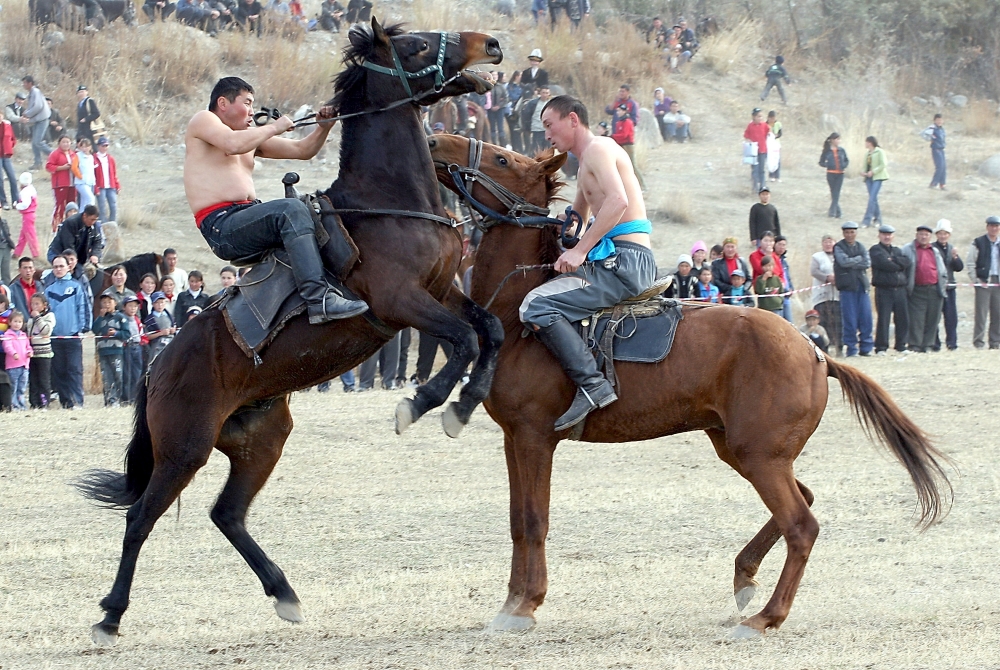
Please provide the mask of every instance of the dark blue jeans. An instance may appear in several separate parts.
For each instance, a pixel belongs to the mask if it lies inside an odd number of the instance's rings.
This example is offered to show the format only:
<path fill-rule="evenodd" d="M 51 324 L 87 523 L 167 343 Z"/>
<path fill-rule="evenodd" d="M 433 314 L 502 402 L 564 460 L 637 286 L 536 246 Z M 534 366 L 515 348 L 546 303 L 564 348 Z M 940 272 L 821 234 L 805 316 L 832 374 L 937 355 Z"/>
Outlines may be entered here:
<path fill-rule="evenodd" d="M 223 260 L 229 261 L 284 246 L 285 242 L 309 234 L 314 234 L 315 225 L 308 207 L 299 199 L 283 198 L 269 202 L 236 205 L 214 212 L 203 220 L 200 231 L 214 253 Z"/>
<path fill-rule="evenodd" d="M 957 324 L 958 320 L 956 292 L 954 288 L 946 289 L 946 294 L 943 306 L 943 315 L 946 338 L 946 345 L 949 350 L 957 349 Z M 940 350 L 941 344 L 939 336 L 937 335 L 934 347 L 935 351 Z"/>
<path fill-rule="evenodd" d="M 870 353 L 873 347 L 871 303 L 867 292 L 860 290 L 856 291 L 841 291 L 840 298 L 843 326 L 843 342 L 846 346 L 848 356 L 859 354 L 859 339 L 860 341 L 860 353 L 865 354 Z"/>
<path fill-rule="evenodd" d="M 945 153 L 944 149 L 931 148 L 932 156 L 935 168 L 935 171 L 929 187 L 944 186 L 946 183 L 946 166 Z"/>
<path fill-rule="evenodd" d="M 11 191 L 11 197 L 10 204 L 16 203 L 20 198 L 18 183 L 18 179 L 13 166 L 11 158 L 0 158 L 0 169 L 2 169 L 2 174 L 0 174 L 0 204 L 6 205 L 8 202 L 3 184 L 3 178 L 5 175 L 9 182 Z"/>
<path fill-rule="evenodd" d="M 65 408 L 71 408 L 75 406 L 82 406 L 84 401 L 83 376 L 83 362 L 82 339 L 68 339 L 62 340 L 52 339 L 53 356 L 52 363 L 52 384 L 59 397 L 60 404 Z"/>
<path fill-rule="evenodd" d="M 867 177 L 865 181 L 869 196 L 867 208 L 862 223 L 862 227 L 869 227 L 874 219 L 883 224 L 878 199 L 879 193 L 884 180 L 874 180 Z"/>
<path fill-rule="evenodd" d="M 138 344 L 126 344 L 123 351 L 123 379 L 122 386 L 121 401 L 127 403 L 131 403 L 135 401 L 136 390 L 139 382 L 144 372 L 142 346 Z"/>

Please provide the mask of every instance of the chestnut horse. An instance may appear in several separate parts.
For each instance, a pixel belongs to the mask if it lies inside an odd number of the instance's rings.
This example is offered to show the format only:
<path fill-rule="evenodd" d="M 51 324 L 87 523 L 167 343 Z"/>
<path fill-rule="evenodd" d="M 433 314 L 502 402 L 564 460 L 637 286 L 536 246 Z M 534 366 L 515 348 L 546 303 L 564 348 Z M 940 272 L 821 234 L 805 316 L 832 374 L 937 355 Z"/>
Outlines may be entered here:
<path fill-rule="evenodd" d="M 354 210 L 341 218 L 360 250 L 360 259 L 345 284 L 364 299 L 386 327 L 376 327 L 363 316 L 312 326 L 304 314 L 289 321 L 284 331 L 254 360 L 245 355 L 233 340 L 220 309 L 210 307 L 189 322 L 153 362 L 138 393 L 134 433 L 126 454 L 125 472 L 99 471 L 88 473 L 78 485 L 85 495 L 111 507 L 128 507 L 121 560 L 112 591 L 100 602 L 106 617 L 92 628 L 92 637 L 99 645 L 116 643 L 121 616 L 126 609 L 139 550 L 158 519 L 218 448 L 232 463 L 228 478 L 210 517 L 256 573 L 281 618 L 295 622 L 303 620 L 298 598 L 284 575 L 248 533 L 244 523 L 248 507 L 268 479 L 293 425 L 288 405 L 289 393 L 334 378 L 370 357 L 400 329 L 410 326 L 453 344 L 453 355 L 440 373 L 397 407 L 397 431 L 431 408 L 442 404 L 477 354 L 479 358 L 469 381 L 447 414 L 454 435 L 488 391 L 502 335 L 499 322 L 451 286 L 461 258 L 462 241 L 455 229 L 427 217 L 445 216 L 416 101 L 429 102 L 490 86 L 466 68 L 475 63 L 501 63 L 502 52 L 496 39 L 481 33 L 405 33 L 397 26 L 385 29 L 373 18 L 370 31 L 361 25 L 350 30 L 344 70 L 337 76 L 333 104 L 344 117 L 339 178 L 326 193 L 337 208 Z M 392 207 L 393 213 L 364 211 Z"/>
<path fill-rule="evenodd" d="M 814 494 L 794 477 L 793 462 L 819 424 L 827 403 L 828 377 L 837 378 L 858 419 L 906 468 L 916 489 L 925 526 L 936 520 L 945 508 L 938 486 L 950 486 L 938 460 L 944 458 L 879 385 L 853 367 L 827 359 L 788 322 L 761 309 L 713 305 L 685 308 L 671 352 L 660 364 L 616 363 L 619 401 L 588 415 L 581 440 L 611 443 L 645 440 L 695 430 L 706 431 L 719 457 L 752 484 L 773 516 L 737 556 L 733 591 L 742 612 L 758 586 L 754 578 L 762 560 L 780 536 L 787 542 L 787 558 L 772 598 L 761 611 L 744 621 L 733 634 L 746 637 L 777 628 L 786 620 L 819 528 L 810 510 Z M 527 629 L 547 590 L 545 543 L 548 528 L 551 469 L 555 447 L 571 431 L 554 432 L 554 421 L 568 408 L 576 390 L 547 349 L 533 337 L 523 337 L 517 310 L 526 293 L 551 277 L 550 272 L 512 272 L 516 267 L 553 263 L 560 253 L 555 228 L 503 225 L 494 218 L 481 239 L 472 276 L 471 297 L 488 308 L 502 320 L 506 332 L 492 389 L 483 406 L 502 428 L 511 495 L 510 514 L 513 555 L 508 598 L 491 625 L 494 629 Z M 540 154 L 537 161 L 486 143 L 471 194 L 474 199 L 497 212 L 508 212 L 511 202 L 501 203 L 483 184 L 483 175 L 534 205 L 548 206 L 561 184 L 554 177 L 567 155 Z M 448 167 L 469 166 L 470 140 L 455 136 L 436 136 L 428 140 L 441 183 L 459 192 Z"/>

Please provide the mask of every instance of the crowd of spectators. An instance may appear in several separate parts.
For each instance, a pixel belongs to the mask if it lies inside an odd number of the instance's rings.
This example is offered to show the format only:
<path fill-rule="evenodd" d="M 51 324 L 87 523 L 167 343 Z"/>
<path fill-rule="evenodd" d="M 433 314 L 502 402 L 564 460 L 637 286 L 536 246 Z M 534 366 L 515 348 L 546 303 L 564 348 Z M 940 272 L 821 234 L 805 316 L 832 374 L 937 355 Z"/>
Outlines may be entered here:
<path fill-rule="evenodd" d="M 372 4 L 369 0 L 349 0 L 346 6 L 336 0 L 324 0 L 317 15 L 311 19 L 306 16 L 300 0 L 195 0 L 145 0 L 142 9 L 151 21 L 165 21 L 172 16 L 178 21 L 203 31 L 212 37 L 224 30 L 236 30 L 261 37 L 266 24 L 277 31 L 289 27 L 308 31 L 321 29 L 333 32 L 340 32 L 343 22 L 349 25 L 370 20 Z"/>

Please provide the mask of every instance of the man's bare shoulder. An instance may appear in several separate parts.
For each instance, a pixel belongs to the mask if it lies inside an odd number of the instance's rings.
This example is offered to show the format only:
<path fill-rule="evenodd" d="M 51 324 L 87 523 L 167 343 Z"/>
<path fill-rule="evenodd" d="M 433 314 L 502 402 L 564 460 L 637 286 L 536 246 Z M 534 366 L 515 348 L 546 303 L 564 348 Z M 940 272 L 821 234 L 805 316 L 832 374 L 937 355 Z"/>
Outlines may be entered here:
<path fill-rule="evenodd" d="M 207 131 L 218 130 L 219 127 L 224 125 L 217 115 L 207 110 L 199 110 L 191 119 L 187 127 L 186 136 L 205 140 L 203 134 Z"/>
<path fill-rule="evenodd" d="M 587 149 L 584 153 L 585 157 L 583 160 L 610 157 L 617 157 L 618 153 L 623 151 L 619 145 L 614 140 L 609 137 L 598 136 L 594 137 Z"/>

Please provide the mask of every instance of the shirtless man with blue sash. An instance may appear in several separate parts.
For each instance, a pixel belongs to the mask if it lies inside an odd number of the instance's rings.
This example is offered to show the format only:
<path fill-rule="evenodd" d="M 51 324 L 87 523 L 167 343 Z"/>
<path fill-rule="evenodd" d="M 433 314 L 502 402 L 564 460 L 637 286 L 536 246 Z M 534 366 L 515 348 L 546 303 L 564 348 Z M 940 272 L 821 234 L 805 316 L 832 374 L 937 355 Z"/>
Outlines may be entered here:
<path fill-rule="evenodd" d="M 519 317 L 551 351 L 578 389 L 571 408 L 556 421 L 556 431 L 565 430 L 580 422 L 594 409 L 605 407 L 617 399 L 613 386 L 598 371 L 595 360 L 579 333 L 571 324 L 641 293 L 654 283 L 657 270 L 650 244 L 651 225 L 647 217 L 640 187 L 628 155 L 612 138 L 595 136 L 590 130 L 587 109 L 578 99 L 566 95 L 553 98 L 546 105 L 541 116 L 547 140 L 561 152 L 571 152 L 579 158 L 578 188 L 573 208 L 586 222 L 593 211 L 595 219 L 574 248 L 563 252 L 553 267 L 560 275 L 528 293 L 520 307 Z"/>

